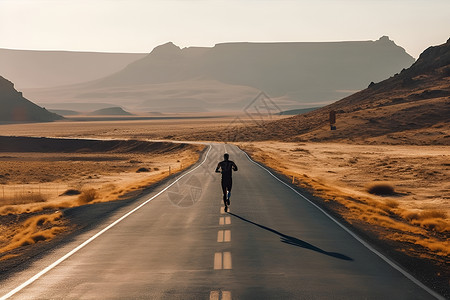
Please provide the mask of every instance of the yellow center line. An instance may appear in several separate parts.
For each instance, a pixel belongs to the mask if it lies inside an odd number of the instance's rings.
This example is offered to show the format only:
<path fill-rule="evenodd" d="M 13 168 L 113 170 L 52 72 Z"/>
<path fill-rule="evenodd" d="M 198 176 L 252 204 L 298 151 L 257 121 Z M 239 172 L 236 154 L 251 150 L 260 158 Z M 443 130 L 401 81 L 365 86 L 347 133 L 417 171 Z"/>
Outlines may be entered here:
<path fill-rule="evenodd" d="M 215 252 L 214 257 L 214 270 L 222 270 L 220 269 L 228 270 L 232 269 L 232 261 L 231 252 Z M 224 291 L 216 290 L 210 292 L 210 300 L 230 300 L 232 299 L 230 291 Z M 231 242 L 231 230 L 227 229 L 228 230 L 219 230 L 217 234 L 217 242 L 221 243 L 226 242 Z M 219 218 L 219 225 L 223 226 L 224 225 L 231 225 L 231 218 L 228 216 L 224 216 Z M 220 210 L 220 214 L 222 215 L 226 214 L 224 207 L 225 206 L 221 206 Z M 227 211 L 230 211 L 229 207 Z"/>
<path fill-rule="evenodd" d="M 231 230 L 225 230 L 224 233 L 224 242 L 230 242 L 231 240 Z"/>
<path fill-rule="evenodd" d="M 222 300 L 229 300 L 233 299 L 231 297 L 231 292 L 229 291 L 222 291 Z"/>
<path fill-rule="evenodd" d="M 210 294 L 210 298 L 208 299 L 213 300 L 220 300 L 220 291 L 211 291 Z"/>
<path fill-rule="evenodd" d="M 231 219 L 228 215 L 227 217 L 220 217 L 219 220 L 219 225 L 230 225 L 231 223 Z"/>
<path fill-rule="evenodd" d="M 232 269 L 232 261 L 231 252 L 216 252 L 214 256 L 214 269 L 216 270 L 220 270 L 222 269 L 227 270 Z"/>
<path fill-rule="evenodd" d="M 219 230 L 218 233 L 217 238 L 217 242 L 221 243 L 224 242 L 230 242 L 231 240 L 231 230 Z"/>
<path fill-rule="evenodd" d="M 210 300 L 231 300 L 231 292 L 229 291 L 223 291 L 221 292 L 217 290 L 210 292 Z M 220 295 L 221 294 L 223 295 Z M 221 296 L 223 297 L 220 297 Z"/>
<path fill-rule="evenodd" d="M 222 206 L 220 210 L 221 215 L 222 214 L 226 214 L 225 209 L 224 211 L 224 206 Z M 229 206 L 228 208 L 228 212 L 231 212 L 231 208 Z"/>
<path fill-rule="evenodd" d="M 222 252 L 216 252 L 214 256 L 214 269 L 217 270 L 222 269 Z"/>
<path fill-rule="evenodd" d="M 217 242 L 222 243 L 224 240 L 224 231 L 222 230 L 220 230 L 218 231 Z"/>
<path fill-rule="evenodd" d="M 224 252 L 223 255 L 223 269 L 232 269 L 232 265 L 231 252 Z"/>

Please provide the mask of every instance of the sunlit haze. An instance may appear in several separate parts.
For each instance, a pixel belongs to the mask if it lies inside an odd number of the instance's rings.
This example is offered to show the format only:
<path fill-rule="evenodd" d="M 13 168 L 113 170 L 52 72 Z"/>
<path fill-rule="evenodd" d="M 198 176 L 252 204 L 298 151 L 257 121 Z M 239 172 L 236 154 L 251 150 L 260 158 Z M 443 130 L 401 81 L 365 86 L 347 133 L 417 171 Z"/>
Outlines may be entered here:
<path fill-rule="evenodd" d="M 0 0 L 0 48 L 17 49 L 92 51 L 119 52 L 150 52 L 155 46 L 171 41 L 180 47 L 199 46 L 212 46 L 217 43 L 239 41 L 259 42 L 300 41 L 304 42 L 315 41 L 375 40 L 384 35 L 388 36 L 415 58 L 430 45 L 442 44 L 449 38 L 450 20 L 450 1 L 446 0 L 306 0 L 302 1 L 274 0 L 153 0 L 149 1 L 137 0 Z"/>

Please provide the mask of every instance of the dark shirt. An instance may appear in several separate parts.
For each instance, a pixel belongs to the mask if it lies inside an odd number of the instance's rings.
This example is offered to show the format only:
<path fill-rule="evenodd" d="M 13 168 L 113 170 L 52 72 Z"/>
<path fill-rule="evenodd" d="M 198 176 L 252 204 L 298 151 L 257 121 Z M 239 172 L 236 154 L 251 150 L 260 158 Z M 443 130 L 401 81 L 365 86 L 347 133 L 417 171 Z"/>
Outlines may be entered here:
<path fill-rule="evenodd" d="M 232 170 L 237 171 L 238 169 L 236 165 L 233 161 L 228 160 L 224 160 L 224 161 L 219 162 L 216 168 L 216 172 L 219 172 L 219 169 L 221 169 L 222 177 L 222 179 L 231 179 L 232 177 Z"/>

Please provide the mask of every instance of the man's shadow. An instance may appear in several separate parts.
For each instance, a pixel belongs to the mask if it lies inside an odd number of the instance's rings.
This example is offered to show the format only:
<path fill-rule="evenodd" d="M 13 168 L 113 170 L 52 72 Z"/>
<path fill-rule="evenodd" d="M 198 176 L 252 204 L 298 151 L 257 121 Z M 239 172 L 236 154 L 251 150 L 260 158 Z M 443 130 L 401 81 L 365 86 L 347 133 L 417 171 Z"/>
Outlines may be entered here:
<path fill-rule="evenodd" d="M 313 251 L 342 260 L 353 261 L 353 259 L 345 255 L 338 253 L 325 251 L 311 244 L 297 238 L 290 236 L 284 234 L 271 228 L 261 225 L 237 215 L 230 212 L 229 214 L 237 218 L 266 230 L 276 234 L 280 237 L 281 242 Z"/>

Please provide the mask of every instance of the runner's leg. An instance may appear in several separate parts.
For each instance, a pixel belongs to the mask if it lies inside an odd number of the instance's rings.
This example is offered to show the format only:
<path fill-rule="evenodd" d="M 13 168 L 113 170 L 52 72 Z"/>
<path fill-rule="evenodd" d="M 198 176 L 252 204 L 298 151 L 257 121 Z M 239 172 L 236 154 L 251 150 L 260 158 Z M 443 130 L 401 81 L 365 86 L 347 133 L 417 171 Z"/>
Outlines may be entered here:
<path fill-rule="evenodd" d="M 224 205 L 227 206 L 227 183 L 223 181 L 222 180 L 222 184 L 223 198 Z"/>
<path fill-rule="evenodd" d="M 227 198 L 227 204 L 230 205 L 230 200 L 232 185 L 232 180 L 231 177 L 227 183 L 227 191 L 228 189 Z"/>

